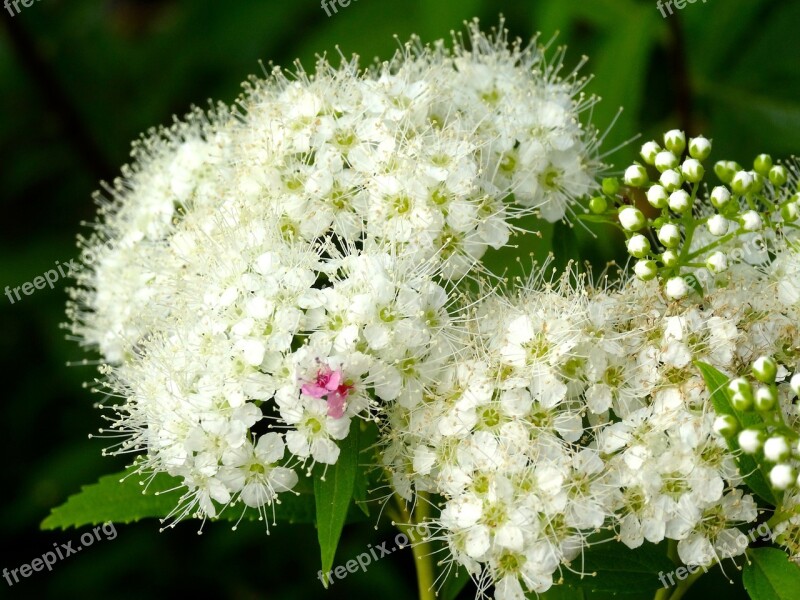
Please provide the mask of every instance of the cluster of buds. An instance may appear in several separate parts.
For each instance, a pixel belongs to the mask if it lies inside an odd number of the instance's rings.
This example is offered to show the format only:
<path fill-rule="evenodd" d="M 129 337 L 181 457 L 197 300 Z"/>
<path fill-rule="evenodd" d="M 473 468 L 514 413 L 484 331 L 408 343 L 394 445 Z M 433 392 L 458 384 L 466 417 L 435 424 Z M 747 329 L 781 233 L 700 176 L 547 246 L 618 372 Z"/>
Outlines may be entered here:
<path fill-rule="evenodd" d="M 641 149 L 642 163 L 636 162 L 625 170 L 623 178 L 624 189 L 616 179 L 605 179 L 602 194 L 592 199 L 588 218 L 616 222 L 625 233 L 627 252 L 635 259 L 634 274 L 643 280 L 659 279 L 669 300 L 679 300 L 695 290 L 702 293 L 701 278 L 713 278 L 727 270 L 731 261 L 741 259 L 745 253 L 733 254 L 731 249 L 766 228 L 797 227 L 800 214 L 800 193 L 787 189 L 791 174 L 784 165 L 774 165 L 769 155 L 759 154 L 749 172 L 733 161 L 718 161 L 712 169 L 721 182 L 710 190 L 703 183 L 707 172 L 704 164 L 712 150 L 711 141 L 702 136 L 686 139 L 685 132 L 673 129 L 664 134 L 663 147 L 655 141 L 646 142 Z M 644 193 L 640 203 L 632 202 L 640 193 Z M 700 278 L 698 270 L 705 271 Z"/>
<path fill-rule="evenodd" d="M 735 378 L 729 382 L 727 389 L 730 405 L 736 412 L 757 415 L 757 419 L 746 419 L 750 424 L 743 428 L 735 415 L 721 415 L 715 420 L 714 428 L 719 434 L 729 439 L 735 437 L 743 453 L 753 455 L 768 474 L 770 482 L 775 489 L 784 490 L 794 485 L 800 488 L 800 478 L 797 467 L 800 456 L 800 436 L 784 422 L 776 379 L 778 375 L 778 364 L 773 358 L 764 356 L 757 359 L 752 366 L 753 382 L 744 377 Z M 800 371 L 790 379 L 789 387 L 794 395 L 800 397 Z"/>

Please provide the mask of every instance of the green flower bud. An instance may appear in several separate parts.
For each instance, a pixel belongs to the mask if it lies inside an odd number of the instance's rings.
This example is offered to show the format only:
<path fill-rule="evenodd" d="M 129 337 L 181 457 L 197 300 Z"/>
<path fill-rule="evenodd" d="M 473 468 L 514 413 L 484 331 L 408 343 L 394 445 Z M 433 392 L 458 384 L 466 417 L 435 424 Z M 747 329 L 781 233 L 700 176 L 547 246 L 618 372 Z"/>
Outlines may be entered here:
<path fill-rule="evenodd" d="M 681 234 L 679 228 L 675 225 L 671 223 L 667 223 L 660 227 L 657 233 L 658 240 L 667 248 L 675 248 L 680 244 L 681 238 Z"/>
<path fill-rule="evenodd" d="M 774 186 L 779 187 L 785 185 L 788 179 L 788 173 L 785 167 L 781 165 L 777 165 L 772 167 L 769 172 L 768 177 L 770 181 Z"/>
<path fill-rule="evenodd" d="M 596 214 L 600 214 L 605 213 L 608 207 L 608 202 L 604 197 L 600 196 L 596 196 L 591 199 L 589 203 L 589 208 L 592 213 Z"/>
<path fill-rule="evenodd" d="M 630 231 L 637 231 L 643 228 L 646 224 L 647 220 L 643 213 L 637 208 L 631 206 L 627 206 L 620 209 L 618 216 L 620 223 L 625 230 Z"/>
<path fill-rule="evenodd" d="M 792 223 L 797 220 L 800 215 L 800 211 L 796 202 L 790 202 L 781 207 L 781 216 L 784 221 L 788 223 Z"/>
<path fill-rule="evenodd" d="M 711 142 L 703 136 L 697 136 L 699 137 L 692 138 L 689 143 L 689 153 L 691 157 L 701 161 L 705 160 L 710 155 L 712 147 Z"/>
<path fill-rule="evenodd" d="M 684 152 L 686 145 L 686 139 L 685 134 L 682 130 L 674 129 L 664 133 L 664 143 L 666 148 L 671 152 L 677 156 L 679 156 Z"/>
<path fill-rule="evenodd" d="M 642 187 L 649 181 L 646 169 L 642 166 L 635 163 L 626 169 L 624 176 L 624 181 L 626 185 L 633 187 Z"/>
<path fill-rule="evenodd" d="M 753 166 L 755 171 L 760 174 L 766 176 L 769 172 L 773 165 L 772 159 L 770 155 L 766 154 L 759 154 L 754 161 Z"/>
<path fill-rule="evenodd" d="M 714 187 L 710 196 L 710 200 L 712 205 L 720 211 L 729 201 L 731 197 L 730 191 L 724 186 L 718 186 Z"/>
<path fill-rule="evenodd" d="M 769 412 L 776 406 L 778 398 L 777 397 L 777 392 L 773 387 L 761 386 L 756 391 L 754 398 L 754 404 L 756 409 L 761 412 Z"/>
<path fill-rule="evenodd" d="M 609 196 L 613 196 L 619 192 L 620 186 L 619 182 L 617 178 L 604 178 L 602 182 L 602 189 L 603 193 Z"/>
<path fill-rule="evenodd" d="M 649 165 L 654 165 L 656 155 L 661 151 L 661 147 L 654 141 L 649 141 L 642 145 L 641 149 L 640 154 L 645 163 Z"/>
<path fill-rule="evenodd" d="M 657 275 L 658 269 L 654 260 L 639 260 L 634 266 L 634 274 L 640 279 L 644 281 L 652 280 Z"/>
<path fill-rule="evenodd" d="M 663 172 L 669 169 L 674 169 L 678 167 L 679 163 L 677 156 L 668 150 L 663 151 L 658 153 L 655 158 L 655 165 L 659 172 Z"/>
<path fill-rule="evenodd" d="M 775 382 L 775 378 L 777 374 L 777 363 L 772 357 L 766 356 L 761 356 L 752 363 L 752 371 L 755 378 L 759 381 L 763 383 L 771 384 Z"/>
<path fill-rule="evenodd" d="M 703 179 L 705 172 L 706 171 L 698 159 L 690 158 L 685 160 L 681 166 L 681 171 L 686 181 L 693 183 L 697 183 Z"/>
<path fill-rule="evenodd" d="M 743 452 L 750 454 L 754 454 L 759 450 L 763 443 L 764 434 L 761 431 L 752 429 L 744 429 L 739 434 L 737 438 L 738 443 Z"/>
<path fill-rule="evenodd" d="M 715 164 L 714 169 L 715 173 L 722 182 L 729 185 L 734 177 L 735 173 L 741 170 L 741 167 L 736 163 L 732 161 L 719 161 Z"/>
<path fill-rule="evenodd" d="M 741 411 L 749 410 L 752 406 L 753 402 L 753 394 L 752 387 L 747 379 L 740 377 L 734 379 L 729 382 L 727 388 L 731 395 L 731 402 L 735 409 Z"/>
<path fill-rule="evenodd" d="M 670 193 L 680 188 L 683 183 L 683 178 L 680 172 L 674 168 L 663 172 L 660 177 L 659 181 L 666 191 Z"/>
<path fill-rule="evenodd" d="M 668 206 L 668 199 L 669 197 L 664 187 L 659 184 L 655 184 L 649 188 L 647 192 L 647 200 L 650 205 L 658 209 L 662 209 Z"/>
<path fill-rule="evenodd" d="M 751 172 L 741 170 L 736 172 L 730 184 L 732 190 L 735 194 L 742 195 L 746 194 L 752 190 L 754 186 L 754 178 Z"/>
<path fill-rule="evenodd" d="M 737 419 L 731 415 L 721 415 L 714 420 L 713 428 L 716 433 L 726 438 L 730 438 L 737 434 L 739 429 L 739 425 Z"/>
<path fill-rule="evenodd" d="M 676 266 L 678 262 L 679 258 L 678 253 L 673 250 L 667 250 L 661 254 L 661 259 L 662 262 L 665 267 L 670 268 Z"/>
<path fill-rule="evenodd" d="M 649 254 L 651 250 L 651 246 L 649 240 L 644 236 L 640 234 L 636 234 L 627 241 L 627 248 L 630 255 L 636 258 L 643 258 Z"/>

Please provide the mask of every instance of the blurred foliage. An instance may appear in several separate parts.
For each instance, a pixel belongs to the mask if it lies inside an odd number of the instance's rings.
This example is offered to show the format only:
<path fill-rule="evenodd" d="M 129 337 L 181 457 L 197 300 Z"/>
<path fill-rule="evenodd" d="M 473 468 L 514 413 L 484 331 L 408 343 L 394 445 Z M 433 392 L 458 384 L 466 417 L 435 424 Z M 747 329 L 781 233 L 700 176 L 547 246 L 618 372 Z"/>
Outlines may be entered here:
<path fill-rule="evenodd" d="M 647 138 L 676 125 L 714 139 L 714 160 L 724 157 L 748 163 L 758 151 L 784 157 L 800 148 L 800 0 L 727 0 L 690 4 L 670 18 L 662 18 L 653 0 L 357 0 L 328 18 L 316 0 L 150 1 L 138 0 L 41 0 L 12 17 L 4 10 L 0 42 L 0 89 L 4 102 L 0 125 L 0 202 L 0 286 L 16 286 L 75 256 L 74 236 L 82 221 L 94 218 L 90 194 L 100 179 L 111 179 L 125 161 L 131 140 L 144 130 L 211 98 L 232 102 L 248 73 L 261 73 L 260 60 L 289 66 L 295 57 L 311 68 L 316 54 L 359 53 L 365 61 L 388 56 L 414 31 L 426 41 L 448 36 L 475 15 L 488 27 L 503 13 L 511 34 L 526 39 L 541 30 L 543 42 L 560 32 L 553 45 L 568 44 L 564 72 L 569 73 L 585 53 L 591 58 L 581 72 L 594 75 L 586 90 L 603 98 L 591 117 L 602 132 L 617 118 L 602 144 L 613 173 L 634 158 L 639 142 L 621 145 L 640 132 Z M 263 523 L 246 523 L 233 535 L 225 523 L 207 525 L 203 537 L 196 538 L 197 523 L 180 524 L 175 530 L 159 535 L 156 521 L 117 527 L 119 536 L 56 564 L 52 572 L 35 573 L 10 589 L 0 580 L 0 597 L 139 598 L 146 594 L 204 594 L 228 598 L 413 597 L 414 582 L 411 552 L 397 553 L 338 583 L 325 596 L 317 577 L 319 555 L 313 526 L 273 527 L 268 538 Z M 57 290 L 44 289 L 12 305 L 4 295 L 0 303 L 0 345 L 7 387 L 0 410 L 0 433 L 8 468 L 0 510 L 4 567 L 14 568 L 75 537 L 76 531 L 40 533 L 38 526 L 49 510 L 83 485 L 125 465 L 100 456 L 101 441 L 86 438 L 103 423 L 81 381 L 94 377 L 93 367 L 66 368 L 64 364 L 84 357 L 58 326 L 63 317 L 63 281 Z M 613 239 L 606 230 L 598 241 L 588 232 L 560 226 L 542 228 L 542 238 L 519 238 L 522 251 L 554 247 L 601 265 L 615 256 Z M 364 525 L 347 527 L 335 563 L 340 564 L 395 534 L 384 524 L 378 532 Z M 702 599 L 716 581 L 709 574 L 685 597 Z M 517 268 L 506 251 L 491 256 L 495 269 Z M 743 597 L 740 583 L 726 589 L 731 597 Z"/>

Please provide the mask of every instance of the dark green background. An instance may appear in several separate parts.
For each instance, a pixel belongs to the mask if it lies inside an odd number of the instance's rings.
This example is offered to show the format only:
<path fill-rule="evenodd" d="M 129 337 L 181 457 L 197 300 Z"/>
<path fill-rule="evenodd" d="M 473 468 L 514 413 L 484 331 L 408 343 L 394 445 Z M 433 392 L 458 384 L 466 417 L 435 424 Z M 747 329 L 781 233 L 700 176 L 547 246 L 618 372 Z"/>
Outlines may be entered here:
<path fill-rule="evenodd" d="M 700 0 L 664 20 L 652 0 L 541 0 L 536 2 L 481 0 L 357 0 L 328 19 L 316 0 L 156 2 L 125 0 L 39 0 L 12 18 L 2 8 L 3 27 L 0 31 L 0 202 L 0 287 L 17 286 L 76 256 L 74 240 L 82 221 L 94 218 L 90 195 L 100 179 L 112 179 L 128 155 L 130 141 L 142 131 L 209 99 L 233 101 L 248 74 L 260 72 L 259 60 L 287 65 L 297 56 L 308 67 L 321 52 L 358 52 L 368 62 L 375 56 L 389 57 L 396 47 L 395 34 L 404 40 L 414 31 L 427 40 L 446 37 L 466 19 L 479 15 L 488 28 L 504 13 L 511 33 L 526 38 L 541 30 L 545 40 L 560 30 L 556 44 L 568 44 L 567 71 L 585 54 L 591 58 L 583 73 L 596 75 L 587 88 L 603 97 L 593 119 L 604 130 L 622 105 L 625 109 L 603 145 L 609 151 L 640 131 L 647 137 L 677 125 L 712 137 L 717 148 L 712 158 L 733 158 L 747 163 L 758 151 L 784 157 L 800 149 L 800 1 Z M 102 422 L 81 382 L 93 376 L 92 368 L 64 366 L 84 356 L 59 328 L 65 297 L 61 284 L 56 291 L 42 290 L 13 305 L 0 295 L 0 342 L 4 385 L 0 401 L 1 486 L 0 525 L 3 547 L 1 567 L 15 568 L 49 550 L 54 543 L 78 538 L 76 532 L 38 532 L 40 519 L 81 485 L 124 466 L 100 455 L 101 442 L 86 439 Z M 232 534 L 226 524 L 212 525 L 198 538 L 194 522 L 160 535 L 156 522 L 119 527 L 117 540 L 100 543 L 11 589 L 0 579 L 0 597 L 129 598 L 207 593 L 220 598 L 325 598 L 316 576 L 319 561 L 313 527 L 277 526 L 269 538 L 257 524 Z M 409 551 L 391 556 L 333 586 L 329 598 L 411 598 L 415 587 Z M 337 563 L 353 558 L 369 544 L 391 539 L 391 529 L 347 528 Z M 614 256 L 608 240 L 592 251 L 588 236 L 582 235 L 579 253 L 600 262 Z M 641 139 L 609 156 L 618 170 L 634 157 Z M 688 597 L 701 598 L 713 580 L 708 576 Z M 492 257 L 494 265 L 502 265 L 504 254 Z"/>

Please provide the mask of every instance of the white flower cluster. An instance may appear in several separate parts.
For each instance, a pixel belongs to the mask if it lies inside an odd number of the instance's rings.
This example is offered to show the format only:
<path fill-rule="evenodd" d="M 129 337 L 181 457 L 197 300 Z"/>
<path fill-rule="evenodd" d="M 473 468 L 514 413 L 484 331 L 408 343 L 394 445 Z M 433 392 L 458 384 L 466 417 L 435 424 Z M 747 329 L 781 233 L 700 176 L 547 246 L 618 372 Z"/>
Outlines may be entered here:
<path fill-rule="evenodd" d="M 539 274 L 512 299 L 492 296 L 481 301 L 466 320 L 472 325 L 455 360 L 415 407 L 394 405 L 386 428 L 384 460 L 396 490 L 407 500 L 420 491 L 440 495 L 446 500 L 437 526 L 455 561 L 466 567 L 484 591 L 493 582 L 497 600 L 521 600 L 527 591 L 545 592 L 562 563 L 569 564 L 602 527 L 610 525 L 621 542 L 632 548 L 666 539 L 676 540 L 678 556 L 685 564 L 704 564 L 743 552 L 737 525 L 757 519 L 757 506 L 752 496 L 740 488 L 743 480 L 724 435 L 733 436 L 730 419 L 715 413 L 707 386 L 695 362 L 707 363 L 734 379 L 731 390 L 739 390 L 738 378 L 753 371 L 776 385 L 749 392 L 750 408 L 781 413 L 780 427 L 740 432 L 738 443 L 745 452 L 762 452 L 775 493 L 795 485 L 800 454 L 800 415 L 796 409 L 800 390 L 800 367 L 800 257 L 794 220 L 764 219 L 769 249 L 759 261 L 735 260 L 726 271 L 700 278 L 694 255 L 682 262 L 691 276 L 707 283 L 704 294 L 670 293 L 670 283 L 639 275 L 606 289 L 585 288 L 569 272 L 556 282 L 545 282 Z M 700 178 L 695 164 L 695 190 L 665 208 L 661 227 L 673 220 L 678 243 L 663 244 L 675 248 L 709 221 L 681 203 L 695 201 Z M 638 233 L 648 223 L 640 209 L 625 205 L 610 212 L 629 232 L 628 249 L 634 256 L 650 254 L 651 241 Z M 766 190 L 765 204 L 785 213 L 797 201 L 781 182 Z M 795 519 L 781 526 L 797 557 L 800 527 Z M 710 149 L 710 141 L 697 137 L 690 143 L 694 153 Z M 636 178 L 642 167 L 632 167 L 626 175 L 626 185 L 642 184 Z M 599 214 L 609 210 L 606 200 L 594 203 Z M 619 186 L 604 182 L 604 191 L 615 194 Z M 797 189 L 796 168 L 791 167 L 791 188 Z M 668 133 L 668 144 L 681 139 L 678 131 Z M 789 515 L 800 506 L 795 491 Z M 722 242 L 737 244 L 733 234 Z"/>
<path fill-rule="evenodd" d="M 313 76 L 300 71 L 291 77 L 276 69 L 268 80 L 252 80 L 235 110 L 220 106 L 211 115 L 198 112 L 169 129 L 155 132 L 134 147 L 134 162 L 107 191 L 94 237 L 81 242 L 94 267 L 82 273 L 71 298 L 72 333 L 103 356 L 110 394 L 125 399 L 114 407 L 112 430 L 125 438 L 115 452 L 146 452 L 139 469 L 180 476 L 188 489 L 175 516 L 212 516 L 237 500 L 260 511 L 297 482 L 297 465 L 334 464 L 354 418 L 375 418 L 391 405 L 413 408 L 435 382 L 437 369 L 453 353 L 448 311 L 454 282 L 469 274 L 486 250 L 507 244 L 514 218 L 533 213 L 552 221 L 562 218 L 576 199 L 596 187 L 596 136 L 577 119 L 594 101 L 581 95 L 583 80 L 558 78 L 558 65 L 547 65 L 539 47 L 508 43 L 503 33 L 491 39 L 471 25 L 468 43 L 422 47 L 415 39 L 391 61 L 360 72 L 355 58 L 336 69 L 321 59 Z"/>
<path fill-rule="evenodd" d="M 738 299 L 739 291 L 722 290 L 707 300 L 707 307 L 692 303 L 674 304 L 660 299 L 658 284 L 634 279 L 611 289 L 575 288 L 574 275 L 568 274 L 553 284 L 530 284 L 513 300 L 494 297 L 483 301 L 471 315 L 472 329 L 456 359 L 414 407 L 395 405 L 389 410 L 383 459 L 398 493 L 410 500 L 417 491 L 442 495 L 446 502 L 438 522 L 441 537 L 447 541 L 453 558 L 487 586 L 494 582 L 497 600 L 521 599 L 526 589 L 541 593 L 551 587 L 556 569 L 577 557 L 593 533 L 610 524 L 621 542 L 632 548 L 668 539 L 677 540 L 679 557 L 688 564 L 729 557 L 732 548 L 741 553 L 736 525 L 757 519 L 754 498 L 736 488 L 743 482 L 724 439 L 717 435 L 708 390 L 693 361 L 703 361 L 729 373 L 737 373 L 765 348 L 795 348 L 784 360 L 800 364 L 800 334 L 796 327 L 778 328 L 776 323 L 797 321 L 798 304 L 768 313 L 756 313 Z"/>

